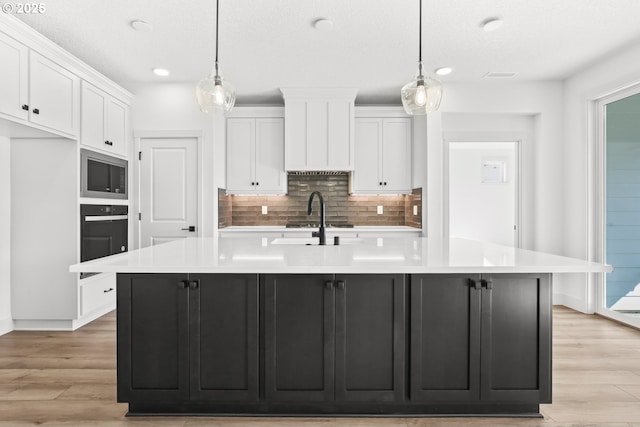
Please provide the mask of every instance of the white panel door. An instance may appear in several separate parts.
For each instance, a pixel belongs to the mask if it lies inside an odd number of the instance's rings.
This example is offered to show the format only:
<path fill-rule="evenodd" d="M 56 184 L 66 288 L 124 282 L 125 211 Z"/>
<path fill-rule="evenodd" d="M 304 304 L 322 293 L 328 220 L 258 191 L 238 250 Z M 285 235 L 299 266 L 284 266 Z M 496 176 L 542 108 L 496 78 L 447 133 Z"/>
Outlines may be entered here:
<path fill-rule="evenodd" d="M 198 236 L 197 197 L 198 193 L 197 182 L 197 140 L 193 138 L 142 138 L 140 144 L 141 155 L 140 166 L 140 248 L 186 237 L 194 237 Z M 191 226 L 193 231 L 188 230 Z"/>
<path fill-rule="evenodd" d="M 382 169 L 382 176 L 383 188 L 384 192 L 401 193 L 411 192 L 412 160 L 412 126 L 411 119 L 405 118 L 390 118 L 383 121 Z"/>
<path fill-rule="evenodd" d="M 451 142 L 449 146 L 449 172 L 448 176 L 449 194 L 449 236 L 469 239 L 511 246 L 518 246 L 517 232 L 518 216 L 518 160 L 516 142 Z"/>
<path fill-rule="evenodd" d="M 259 192 L 263 192 L 278 194 L 286 193 L 286 176 L 284 172 L 284 120 L 280 118 L 258 118 L 256 122 L 255 157 L 255 171 L 256 187 Z"/>
<path fill-rule="evenodd" d="M 21 119 L 27 119 L 28 113 L 23 107 L 23 105 L 28 105 L 28 48 L 10 37 L 0 33 L 0 69 L 0 112 Z"/>
<path fill-rule="evenodd" d="M 31 50 L 30 55 L 30 120 L 34 123 L 62 132 L 72 135 L 77 135 L 79 130 L 79 102 L 80 80 L 77 76 L 55 63 Z"/>

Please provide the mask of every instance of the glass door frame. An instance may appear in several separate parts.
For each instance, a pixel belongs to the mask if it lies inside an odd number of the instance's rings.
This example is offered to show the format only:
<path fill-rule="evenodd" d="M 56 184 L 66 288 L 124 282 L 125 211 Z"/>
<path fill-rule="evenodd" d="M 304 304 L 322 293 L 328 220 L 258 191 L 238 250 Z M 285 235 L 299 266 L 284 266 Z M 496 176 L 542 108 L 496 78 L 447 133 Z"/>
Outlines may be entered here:
<path fill-rule="evenodd" d="M 608 104 L 631 96 L 640 94 L 640 82 L 628 86 L 602 96 L 592 101 L 589 106 L 590 111 L 588 116 L 593 119 L 590 129 L 594 137 L 595 145 L 592 158 L 589 162 L 594 173 L 589 175 L 595 178 L 591 180 L 592 190 L 588 193 L 594 195 L 595 207 L 591 214 L 590 241 L 590 258 L 598 262 L 606 262 L 606 256 L 606 159 L 606 109 Z M 588 279 L 590 289 L 595 289 L 595 295 L 590 296 L 594 299 L 596 313 L 603 316 L 640 329 L 640 317 L 632 317 L 606 307 L 606 273 L 590 273 Z"/>

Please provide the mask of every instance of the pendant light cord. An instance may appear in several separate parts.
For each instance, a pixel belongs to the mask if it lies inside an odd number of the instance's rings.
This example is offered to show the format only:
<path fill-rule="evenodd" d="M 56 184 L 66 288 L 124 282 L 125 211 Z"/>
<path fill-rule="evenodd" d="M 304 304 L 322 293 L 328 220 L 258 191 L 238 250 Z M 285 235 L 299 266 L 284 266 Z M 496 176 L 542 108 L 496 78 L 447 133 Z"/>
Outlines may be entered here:
<path fill-rule="evenodd" d="M 216 35 L 215 56 L 215 62 L 216 76 L 218 73 L 218 49 L 219 29 L 219 0 L 216 0 Z"/>
<path fill-rule="evenodd" d="M 422 0 L 420 0 L 419 3 L 419 63 L 422 63 Z"/>

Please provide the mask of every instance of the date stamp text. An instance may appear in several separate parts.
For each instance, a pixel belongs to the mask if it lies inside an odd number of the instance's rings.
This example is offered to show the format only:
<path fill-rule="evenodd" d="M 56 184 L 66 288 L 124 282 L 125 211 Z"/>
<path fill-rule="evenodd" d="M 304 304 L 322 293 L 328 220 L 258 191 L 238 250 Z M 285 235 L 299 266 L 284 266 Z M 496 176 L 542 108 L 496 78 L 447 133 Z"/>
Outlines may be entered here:
<path fill-rule="evenodd" d="M 1 9 L 3 13 L 8 14 L 44 14 L 46 11 L 46 3 L 2 3 Z"/>

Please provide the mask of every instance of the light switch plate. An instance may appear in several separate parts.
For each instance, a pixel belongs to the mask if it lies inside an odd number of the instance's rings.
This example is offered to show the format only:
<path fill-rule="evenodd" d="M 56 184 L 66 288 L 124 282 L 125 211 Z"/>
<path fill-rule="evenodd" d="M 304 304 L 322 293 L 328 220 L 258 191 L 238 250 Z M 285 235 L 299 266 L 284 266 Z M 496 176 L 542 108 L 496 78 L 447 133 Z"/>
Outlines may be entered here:
<path fill-rule="evenodd" d="M 268 214 L 268 206 L 264 205 L 262 207 L 262 214 L 264 215 Z"/>
<path fill-rule="evenodd" d="M 418 207 L 419 206 L 415 205 L 413 207 L 413 214 L 414 216 L 418 215 Z"/>
<path fill-rule="evenodd" d="M 378 205 L 377 208 L 377 214 L 379 215 L 383 214 L 383 205 Z"/>

